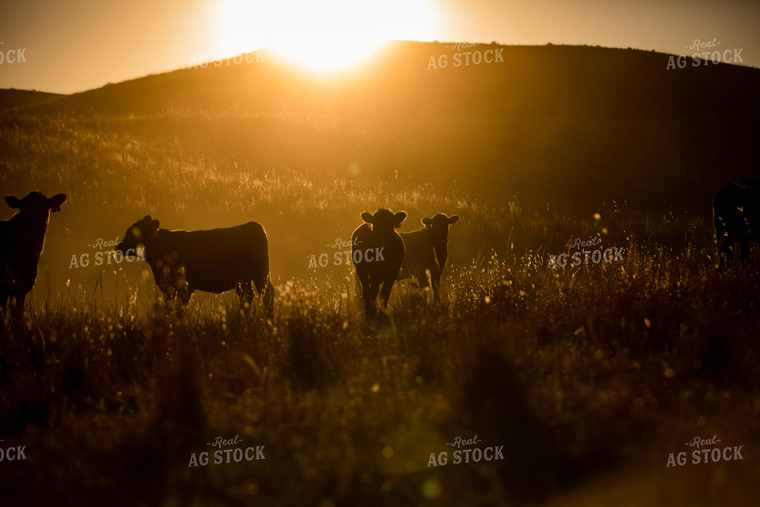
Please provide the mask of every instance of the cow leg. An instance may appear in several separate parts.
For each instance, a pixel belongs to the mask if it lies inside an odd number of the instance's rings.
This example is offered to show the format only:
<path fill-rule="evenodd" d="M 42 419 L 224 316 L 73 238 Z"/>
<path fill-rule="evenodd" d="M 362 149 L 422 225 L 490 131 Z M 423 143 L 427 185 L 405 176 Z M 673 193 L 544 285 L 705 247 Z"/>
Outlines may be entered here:
<path fill-rule="evenodd" d="M 239 281 L 236 287 L 236 291 L 240 299 L 241 309 L 250 309 L 252 302 L 253 298 L 253 294 L 252 281 L 248 280 L 249 281 Z"/>
<path fill-rule="evenodd" d="M 440 283 L 440 276 L 441 276 L 440 272 L 431 273 L 431 282 L 434 298 L 434 303 L 440 303 L 439 291 Z"/>
<path fill-rule="evenodd" d="M 365 304 L 365 315 L 368 320 L 373 320 L 377 317 L 376 303 L 380 287 L 381 286 L 373 281 L 368 281 L 365 287 L 364 285 L 362 292 Z"/>
<path fill-rule="evenodd" d="M 267 278 L 266 286 L 263 298 L 263 302 L 266 313 L 266 317 L 271 320 L 274 315 L 274 289 L 270 279 Z"/>
<path fill-rule="evenodd" d="M 375 313 L 375 301 L 377 297 L 379 288 L 372 280 L 367 269 L 362 265 L 356 265 L 356 275 L 359 281 L 361 288 L 361 295 L 364 301 L 365 311 L 365 317 L 369 320 L 374 319 Z"/>
<path fill-rule="evenodd" d="M 429 271 L 430 270 L 426 269 L 418 274 L 419 286 L 421 291 L 425 294 L 425 290 L 431 285 L 429 277 Z"/>
<path fill-rule="evenodd" d="M 742 266 L 744 267 L 750 253 L 749 242 L 745 240 L 740 242 L 740 247 Z"/>
<path fill-rule="evenodd" d="M 183 306 L 187 306 L 191 298 L 193 290 L 186 282 L 181 288 L 178 288 L 176 293 L 180 300 Z"/>
<path fill-rule="evenodd" d="M 715 230 L 719 262 L 719 270 L 723 271 L 724 267 L 730 268 L 732 264 L 734 243 L 735 239 L 734 234 L 736 227 L 732 224 L 731 228 L 724 218 L 726 215 L 725 211 L 720 211 L 714 206 L 714 230 Z M 731 222 L 741 221 L 741 217 Z"/>
<path fill-rule="evenodd" d="M 721 235 L 718 239 L 718 244 L 719 270 L 723 272 L 724 266 L 731 268 L 733 256 L 733 241 L 727 236 Z"/>
<path fill-rule="evenodd" d="M 264 308 L 266 319 L 272 319 L 274 313 L 273 309 L 274 303 L 274 288 L 268 275 L 262 280 L 259 279 L 254 281 L 254 283 L 259 294 L 262 298 L 262 303 Z"/>
<path fill-rule="evenodd" d="M 160 287 L 164 300 L 164 308 L 166 313 L 169 314 L 173 310 L 177 297 L 177 292 L 175 287 L 171 286 L 166 286 L 164 287 Z"/>
<path fill-rule="evenodd" d="M 267 320 L 268 319 L 273 319 L 274 289 L 270 279 L 268 271 L 261 272 L 252 280 L 258 294 L 262 297 L 262 302 Z"/>
<path fill-rule="evenodd" d="M 724 251 L 723 251 L 726 263 L 726 267 L 729 268 L 733 265 L 733 258 L 734 242 L 728 239 L 724 241 Z"/>
<path fill-rule="evenodd" d="M 26 294 L 20 293 L 12 298 L 12 306 L 13 304 L 12 310 L 13 316 L 19 319 L 23 317 L 23 312 Z"/>
<path fill-rule="evenodd" d="M 393 278 L 389 278 L 383 282 L 382 287 L 379 292 L 379 294 L 382 306 L 384 309 L 387 308 L 388 303 L 393 285 L 395 281 L 395 275 Z"/>

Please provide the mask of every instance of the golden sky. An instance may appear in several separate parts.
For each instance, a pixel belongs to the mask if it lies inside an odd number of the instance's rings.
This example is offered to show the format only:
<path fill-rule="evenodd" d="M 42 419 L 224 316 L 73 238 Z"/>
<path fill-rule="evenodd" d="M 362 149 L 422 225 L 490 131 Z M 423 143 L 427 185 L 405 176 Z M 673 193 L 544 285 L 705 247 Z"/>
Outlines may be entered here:
<path fill-rule="evenodd" d="M 0 62 L 0 88 L 18 88 L 67 93 L 94 88 L 109 83 L 189 66 L 194 61 L 224 57 L 276 44 L 283 54 L 304 67 L 326 68 L 372 54 L 385 39 L 487 42 L 496 41 L 505 44 L 580 44 L 636 48 L 691 56 L 694 41 L 718 41 L 717 49 L 740 49 L 745 65 L 760 67 L 760 2 L 701 0 L 536 0 L 532 1 L 460 0 L 394 0 L 374 1 L 352 0 L 285 0 L 263 1 L 229 0 L 132 0 L 128 2 L 28 0 L 0 3 L 0 53 L 23 56 L 24 62 Z"/>

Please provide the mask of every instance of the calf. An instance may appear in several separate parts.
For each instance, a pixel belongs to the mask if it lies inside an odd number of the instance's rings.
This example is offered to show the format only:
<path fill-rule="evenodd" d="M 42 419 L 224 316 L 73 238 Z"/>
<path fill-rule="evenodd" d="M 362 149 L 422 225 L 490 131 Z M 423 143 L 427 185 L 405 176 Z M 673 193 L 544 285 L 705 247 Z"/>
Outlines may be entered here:
<path fill-rule="evenodd" d="M 397 280 L 415 277 L 423 289 L 432 285 L 434 301 L 440 302 L 439 293 L 440 278 L 446 263 L 448 254 L 447 241 L 449 225 L 456 223 L 460 219 L 456 215 L 449 217 L 443 213 L 438 213 L 432 218 L 423 218 L 421 222 L 425 227 L 416 231 L 399 234 L 405 243 L 406 253 L 402 267 Z"/>
<path fill-rule="evenodd" d="M 234 227 L 201 231 L 173 231 L 159 228 L 159 222 L 148 215 L 128 228 L 122 241 L 114 249 L 126 256 L 135 255 L 140 244 L 144 247 L 144 256 L 154 275 L 155 280 L 168 302 L 172 302 L 178 297 L 183 304 L 187 304 L 194 290 L 219 293 L 236 288 L 242 305 L 251 303 L 253 296 L 252 283 L 263 297 L 264 306 L 268 317 L 273 315 L 273 290 L 269 277 L 269 262 L 267 237 L 263 227 L 254 221 Z"/>
<path fill-rule="evenodd" d="M 38 269 L 38 262 L 43 248 L 50 212 L 60 211 L 60 206 L 66 199 L 66 194 L 58 194 L 49 199 L 35 190 L 22 199 L 9 195 L 4 199 L 10 207 L 16 208 L 20 211 L 8 220 L 0 221 L 0 306 L 6 311 L 9 303 L 18 315 L 22 314 L 26 295 L 30 292 L 36 280 Z"/>
<path fill-rule="evenodd" d="M 740 246 L 742 265 L 746 262 L 750 252 L 749 241 L 760 241 L 760 223 L 754 223 L 754 217 L 760 218 L 760 178 L 753 179 L 741 179 L 747 186 L 740 186 L 730 182 L 722 189 L 717 192 L 713 201 L 713 214 L 720 269 L 724 269 L 724 264 L 731 266 L 733 259 L 734 242 L 738 242 Z"/>
<path fill-rule="evenodd" d="M 376 316 L 376 301 L 379 294 L 383 308 L 387 308 L 388 302 L 392 288 L 404 259 L 405 248 L 403 241 L 395 229 L 400 227 L 407 214 L 402 211 L 395 214 L 385 209 L 379 209 L 373 214 L 366 212 L 362 213 L 361 217 L 365 222 L 354 231 L 352 237 L 352 258 L 360 284 L 365 306 L 365 315 L 368 320 L 373 320 Z M 371 259 L 365 253 L 372 252 Z"/>

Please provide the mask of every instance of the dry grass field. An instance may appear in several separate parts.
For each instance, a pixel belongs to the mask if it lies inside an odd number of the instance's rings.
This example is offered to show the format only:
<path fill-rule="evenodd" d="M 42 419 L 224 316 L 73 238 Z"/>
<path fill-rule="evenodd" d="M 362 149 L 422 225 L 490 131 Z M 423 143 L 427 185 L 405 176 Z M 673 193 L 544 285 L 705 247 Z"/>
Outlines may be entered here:
<path fill-rule="evenodd" d="M 708 190 L 697 196 L 702 212 L 652 210 L 611 198 L 560 207 L 534 193 L 527 196 L 507 185 L 482 192 L 462 177 L 481 170 L 499 181 L 498 164 L 435 174 L 415 145 L 444 131 L 412 137 L 386 120 L 310 110 L 208 111 L 193 106 L 143 113 L 50 110 L 6 109 L 0 124 L 0 171 L 4 193 L 66 192 L 69 200 L 51 218 L 39 276 L 24 321 L 0 324 L 0 436 L 3 446 L 26 446 L 26 461 L 0 462 L 1 505 L 313 505 L 320 506 L 393 505 L 553 505 L 753 505 L 760 494 L 760 320 L 757 315 L 760 274 L 756 265 L 717 272 Z M 257 299 L 251 311 L 240 311 L 236 295 L 196 294 L 184 310 L 165 312 L 145 263 L 95 264 L 94 240 L 122 237 L 127 226 L 149 213 L 168 229 L 205 229 L 258 220 L 267 230 L 276 296 L 274 318 L 267 322 Z M 442 305 L 431 304 L 408 280 L 395 285 L 387 317 L 369 326 L 362 316 L 351 268 L 344 266 L 308 267 L 311 254 L 331 253 L 335 238 L 349 239 L 361 213 L 383 206 L 410 214 L 401 230 L 415 230 L 421 218 L 441 211 L 462 217 L 449 234 L 450 262 L 442 278 Z M 572 253 L 567 240 L 600 236 L 602 249 L 619 248 L 619 257 L 612 261 L 548 268 L 550 255 Z M 741 447 L 739 460 L 693 464 L 691 441 L 716 436 L 714 448 Z M 600 195 L 607 180 L 622 189 L 635 174 L 610 171 L 576 182 L 579 196 Z M 399 140 L 421 172 L 393 170 L 396 153 L 387 148 Z M 479 142 L 468 120 L 455 128 L 470 148 Z M 689 451 L 686 465 L 668 467 L 669 455 Z M 470 463 L 454 460 L 455 450 L 466 451 Z M 495 119 L 482 135 L 497 138 Z M 700 175 L 698 181 L 707 188 L 717 177 Z M 494 458 L 474 460 L 475 448 Z M 471 443 L 452 447 L 458 436 Z"/>

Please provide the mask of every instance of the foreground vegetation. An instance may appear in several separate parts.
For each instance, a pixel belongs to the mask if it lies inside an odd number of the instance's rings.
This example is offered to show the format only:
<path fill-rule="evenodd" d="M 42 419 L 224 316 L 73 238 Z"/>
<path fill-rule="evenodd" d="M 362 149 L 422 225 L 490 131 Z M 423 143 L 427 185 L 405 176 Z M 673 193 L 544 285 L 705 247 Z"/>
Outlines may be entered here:
<path fill-rule="evenodd" d="M 757 298 L 760 280 L 756 267 L 719 274 L 715 268 L 708 190 L 687 190 L 705 203 L 703 216 L 633 210 L 618 202 L 585 202 L 583 195 L 607 195 L 610 187 L 647 194 L 652 184 L 634 171 L 618 171 L 619 154 L 640 151 L 605 148 L 599 183 L 571 172 L 556 183 L 579 208 L 549 208 L 542 194 L 515 196 L 508 185 L 492 185 L 492 194 L 474 192 L 465 179 L 486 170 L 470 161 L 480 142 L 504 152 L 498 122 L 481 132 L 456 124 L 472 143 L 439 143 L 396 130 L 369 117 L 305 110 L 286 104 L 272 113 L 181 108 L 140 114 L 5 112 L 0 139 L 0 176 L 6 192 L 22 196 L 33 189 L 70 196 L 62 210 L 52 217 L 26 321 L 0 324 L 0 437 L 2 446 L 26 446 L 27 461 L 0 463 L 0 503 L 12 505 L 336 505 L 750 505 L 759 496 L 758 433 L 760 400 Z M 151 274 L 139 263 L 71 268 L 71 255 L 91 254 L 95 238 L 111 240 L 148 212 L 168 228 L 203 229 L 257 220 L 266 226 L 277 296 L 274 319 L 265 323 L 258 307 L 241 315 L 235 295 L 195 295 L 186 310 L 167 314 L 158 306 Z M 394 289 L 389 317 L 369 327 L 362 317 L 347 267 L 308 269 L 308 256 L 322 252 L 337 238 L 348 240 L 362 213 L 381 206 L 409 212 L 403 231 L 417 229 L 420 218 L 442 211 L 462 218 L 450 231 L 450 265 L 444 274 L 443 305 L 428 304 L 406 281 Z M 682 451 L 687 440 L 713 437 L 744 449 L 743 460 L 667 468 L 669 453 Z M 623 260 L 549 270 L 547 257 L 565 252 L 568 239 L 600 236 L 603 247 L 624 248 Z M 191 466 L 216 438 L 264 448 L 262 460 Z M 454 464 L 450 445 L 457 437 L 480 442 L 472 447 L 502 447 L 503 460 Z M 518 151 L 507 149 L 510 165 L 491 164 L 490 177 L 512 172 L 527 180 L 537 177 Z M 417 144 L 456 151 L 458 158 L 414 152 Z M 567 157 L 552 151 L 551 166 L 564 174 Z M 580 130 L 590 154 L 604 143 Z M 450 453 L 447 465 L 436 466 L 443 451 Z M 546 133 L 546 122 L 537 120 L 535 132 Z M 521 200 L 545 203 L 524 210 Z M 663 147 L 645 155 L 657 160 Z M 575 158 L 585 167 L 592 156 Z"/>
<path fill-rule="evenodd" d="M 760 353 L 755 307 L 760 278 L 754 271 L 719 274 L 705 258 L 705 251 L 692 247 L 681 254 L 630 246 L 624 262 L 554 271 L 526 256 L 511 260 L 495 256 L 478 266 L 458 268 L 450 277 L 446 304 L 430 306 L 406 283 L 394 294 L 389 319 L 373 327 L 366 326 L 345 284 L 290 282 L 280 285 L 274 322 L 265 323 L 256 307 L 251 315 L 239 312 L 233 296 L 193 302 L 185 312 L 166 314 L 161 310 L 61 299 L 39 308 L 22 327 L 6 323 L 1 332 L 0 423 L 6 442 L 27 445 L 28 463 L 3 464 L 2 491 L 17 503 L 162 505 L 423 505 L 572 504 L 579 491 L 586 506 L 611 493 L 635 503 L 712 505 L 729 498 L 732 505 L 748 504 L 757 493 L 758 465 L 751 452 L 758 444 Z M 729 444 L 744 445 L 744 461 L 666 469 L 667 458 L 693 436 L 715 436 Z M 264 445 L 265 460 L 191 467 L 190 458 L 218 436 L 232 440 L 237 434 L 245 445 Z M 483 445 L 504 445 L 501 461 L 430 467 L 430 454 L 450 450 L 445 443 L 477 435 Z M 599 480 L 605 485 L 600 491 L 583 492 Z M 626 482 L 632 475 L 640 480 L 634 489 Z"/>

